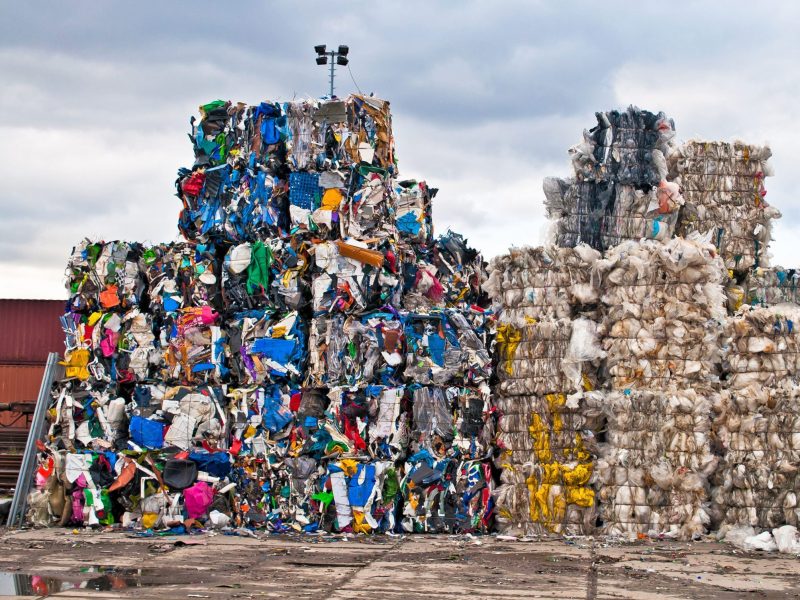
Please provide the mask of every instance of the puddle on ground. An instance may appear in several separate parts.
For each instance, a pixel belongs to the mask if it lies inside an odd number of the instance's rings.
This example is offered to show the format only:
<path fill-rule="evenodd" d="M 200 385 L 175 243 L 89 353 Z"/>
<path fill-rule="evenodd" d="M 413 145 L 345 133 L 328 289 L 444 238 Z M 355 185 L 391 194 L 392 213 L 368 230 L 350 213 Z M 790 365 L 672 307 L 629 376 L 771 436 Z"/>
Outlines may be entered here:
<path fill-rule="evenodd" d="M 0 596 L 29 595 L 46 595 L 74 589 L 84 589 L 88 591 L 107 591 L 154 586 L 159 584 L 146 582 L 154 573 L 154 569 L 131 569 L 106 566 L 90 566 L 56 576 L 52 575 L 0 571 Z"/>

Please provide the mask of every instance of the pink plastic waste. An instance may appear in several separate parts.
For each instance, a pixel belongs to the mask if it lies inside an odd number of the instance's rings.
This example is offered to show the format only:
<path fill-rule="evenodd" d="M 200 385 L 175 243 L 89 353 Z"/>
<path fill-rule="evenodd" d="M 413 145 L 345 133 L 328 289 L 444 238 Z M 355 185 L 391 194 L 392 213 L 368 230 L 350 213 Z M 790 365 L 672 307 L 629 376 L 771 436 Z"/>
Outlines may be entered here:
<path fill-rule="evenodd" d="M 189 518 L 196 519 L 203 517 L 207 512 L 213 500 L 213 489 L 206 483 L 201 481 L 196 483 L 192 486 L 184 490 L 185 507 Z"/>

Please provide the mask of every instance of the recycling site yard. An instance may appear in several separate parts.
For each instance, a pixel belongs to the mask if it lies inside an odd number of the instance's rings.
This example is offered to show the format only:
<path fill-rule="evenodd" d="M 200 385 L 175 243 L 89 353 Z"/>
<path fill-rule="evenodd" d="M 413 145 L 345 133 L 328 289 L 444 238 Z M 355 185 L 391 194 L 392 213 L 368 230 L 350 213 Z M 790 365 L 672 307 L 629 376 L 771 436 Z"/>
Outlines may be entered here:
<path fill-rule="evenodd" d="M 711 541 L 685 542 L 642 540 L 624 543 L 579 536 L 562 540 L 531 537 L 518 542 L 502 536 L 268 536 L 248 537 L 217 535 L 139 537 L 120 532 L 92 532 L 87 530 L 39 529 L 35 530 L 5 530 L 0 536 L 0 597 L 35 598 L 374 598 L 615 598 L 648 599 L 690 598 L 723 600 L 745 598 L 796 598 L 800 593 L 800 575 L 795 557 L 741 551 L 730 545 Z"/>
<path fill-rule="evenodd" d="M 434 232 L 433 205 L 438 189 L 399 174 L 389 101 L 359 93 L 341 97 L 246 103 L 212 99 L 190 118 L 193 165 L 177 169 L 178 227 L 184 240 L 157 244 L 85 238 L 67 258 L 63 361 L 51 353 L 7 523 L 37 528 L 5 536 L 3 590 L 21 596 L 204 598 L 220 597 L 721 598 L 800 596 L 800 329 L 800 270 L 769 264 L 768 246 L 780 211 L 765 201 L 772 149 L 740 141 L 680 140 L 672 117 L 636 107 L 595 113 L 596 123 L 568 151 L 573 175 L 545 178 L 542 185 L 551 228 L 543 246 L 514 247 L 490 260 L 456 231 Z"/>

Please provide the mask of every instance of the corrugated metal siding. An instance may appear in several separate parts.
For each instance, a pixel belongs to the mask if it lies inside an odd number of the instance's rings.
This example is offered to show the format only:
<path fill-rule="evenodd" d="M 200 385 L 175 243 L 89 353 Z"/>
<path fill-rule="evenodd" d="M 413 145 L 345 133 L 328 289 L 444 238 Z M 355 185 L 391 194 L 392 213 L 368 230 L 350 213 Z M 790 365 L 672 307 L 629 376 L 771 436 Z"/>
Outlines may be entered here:
<path fill-rule="evenodd" d="M 21 402 L 35 402 L 38 396 L 39 390 L 45 367 L 41 365 L 0 365 L 0 403 Z"/>
<path fill-rule="evenodd" d="M 0 403 L 23 402 L 36 403 L 45 367 L 40 365 L 0 365 Z M 29 427 L 30 415 L 25 415 L 14 411 L 0 410 L 0 435 L 2 435 L 2 428 L 10 427 L 27 429 Z"/>
<path fill-rule="evenodd" d="M 0 364 L 45 364 L 49 352 L 64 353 L 64 335 L 58 318 L 64 313 L 65 302 L 58 300 L 36 300 L 0 299 Z"/>

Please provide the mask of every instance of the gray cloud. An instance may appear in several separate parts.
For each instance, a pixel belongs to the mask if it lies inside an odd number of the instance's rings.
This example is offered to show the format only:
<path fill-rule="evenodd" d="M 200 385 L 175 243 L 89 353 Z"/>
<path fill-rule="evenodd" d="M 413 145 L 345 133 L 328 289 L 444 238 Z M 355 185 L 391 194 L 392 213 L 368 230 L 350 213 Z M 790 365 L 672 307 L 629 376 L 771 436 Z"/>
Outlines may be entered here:
<path fill-rule="evenodd" d="M 632 103 L 674 116 L 680 138 L 739 138 L 772 144 L 776 176 L 768 180 L 769 200 L 783 211 L 772 253 L 786 266 L 800 262 L 789 240 L 800 227 L 800 202 L 795 200 L 791 161 L 800 83 L 795 64 L 800 48 L 794 29 L 800 15 L 798 3 L 707 2 L 639 3 L 620 2 L 402 2 L 239 2 L 232 5 L 182 0 L 168 2 L 102 3 L 84 0 L 4 4 L 0 35 L 0 126 L 5 134 L 0 150 L 0 268 L 4 296 L 62 296 L 63 264 L 71 246 L 84 236 L 158 241 L 175 237 L 179 201 L 172 195 L 175 170 L 193 159 L 187 138 L 188 120 L 200 103 L 220 97 L 248 101 L 325 94 L 327 71 L 313 64 L 313 44 L 350 44 L 352 73 L 360 89 L 391 99 L 402 175 L 426 179 L 440 190 L 433 212 L 437 230 L 456 228 L 490 256 L 511 244 L 539 244 L 546 226 L 540 180 L 545 176 L 569 173 L 566 151 L 594 121 L 593 112 Z M 343 94 L 355 88 L 347 69 L 339 69 L 336 89 Z"/>

